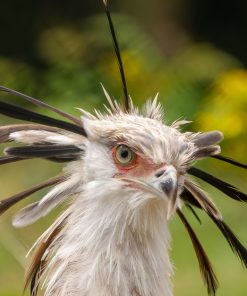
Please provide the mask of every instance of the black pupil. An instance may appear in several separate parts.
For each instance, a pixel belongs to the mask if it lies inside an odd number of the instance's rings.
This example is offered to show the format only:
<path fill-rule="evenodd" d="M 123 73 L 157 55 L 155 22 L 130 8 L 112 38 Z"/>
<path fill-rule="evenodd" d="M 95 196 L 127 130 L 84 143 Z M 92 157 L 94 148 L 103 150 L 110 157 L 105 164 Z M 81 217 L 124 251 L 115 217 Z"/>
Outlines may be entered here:
<path fill-rule="evenodd" d="M 128 158 L 129 154 L 129 151 L 128 150 L 123 148 L 123 150 L 121 152 L 121 157 L 125 159 Z"/>

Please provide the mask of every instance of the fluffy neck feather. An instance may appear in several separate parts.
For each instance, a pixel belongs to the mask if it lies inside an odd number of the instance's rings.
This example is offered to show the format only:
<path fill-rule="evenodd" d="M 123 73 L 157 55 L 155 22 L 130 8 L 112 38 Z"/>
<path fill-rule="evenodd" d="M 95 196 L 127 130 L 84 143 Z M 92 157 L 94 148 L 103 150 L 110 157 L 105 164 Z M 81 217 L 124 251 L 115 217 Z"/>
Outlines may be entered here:
<path fill-rule="evenodd" d="M 89 182 L 85 187 L 83 192 L 68 210 L 70 213 L 70 217 L 65 227 L 50 249 L 50 262 L 48 266 L 48 270 L 45 295 L 102 296 L 172 296 L 170 279 L 172 271 L 168 253 L 170 236 L 167 228 L 165 204 L 158 200 L 154 200 L 151 196 L 138 193 L 131 189 L 125 189 L 119 196 L 120 188 L 119 181 L 111 180 L 106 187 L 105 181 L 97 181 Z"/>

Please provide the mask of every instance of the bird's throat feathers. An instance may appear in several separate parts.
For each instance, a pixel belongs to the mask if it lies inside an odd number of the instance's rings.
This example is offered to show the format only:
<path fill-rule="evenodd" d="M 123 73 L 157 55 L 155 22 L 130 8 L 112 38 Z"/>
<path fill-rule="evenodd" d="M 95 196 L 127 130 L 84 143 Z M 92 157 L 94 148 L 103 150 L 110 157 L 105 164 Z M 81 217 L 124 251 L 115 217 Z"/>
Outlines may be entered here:
<path fill-rule="evenodd" d="M 113 180 L 111 184 L 111 192 L 107 191 L 107 186 L 102 186 L 100 180 L 88 183 L 82 195 L 68 209 L 70 218 L 68 219 L 67 224 L 56 239 L 55 247 L 49 251 L 54 254 L 50 264 L 48 274 L 46 295 L 65 295 L 62 291 L 66 291 L 66 296 L 70 291 L 74 295 L 97 295 L 108 296 L 115 295 L 128 296 L 132 295 L 139 296 L 157 295 L 168 296 L 172 295 L 170 280 L 172 269 L 169 258 L 169 247 L 170 237 L 167 226 L 165 205 L 158 200 L 150 202 L 150 197 L 147 193 L 146 199 L 131 191 L 132 189 L 124 190 L 123 194 L 119 197 L 119 182 Z M 92 198 L 92 190 L 97 193 Z"/>

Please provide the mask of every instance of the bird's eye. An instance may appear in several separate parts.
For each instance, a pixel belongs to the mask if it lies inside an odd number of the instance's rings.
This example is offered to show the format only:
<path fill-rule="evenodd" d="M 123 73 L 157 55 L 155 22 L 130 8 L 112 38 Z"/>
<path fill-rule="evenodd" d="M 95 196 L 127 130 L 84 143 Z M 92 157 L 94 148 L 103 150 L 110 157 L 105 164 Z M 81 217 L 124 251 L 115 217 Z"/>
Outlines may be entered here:
<path fill-rule="evenodd" d="M 120 145 L 116 147 L 115 153 L 115 157 L 118 163 L 122 165 L 123 166 L 127 166 L 131 164 L 135 159 L 136 158 L 136 154 L 128 147 L 124 145 Z"/>

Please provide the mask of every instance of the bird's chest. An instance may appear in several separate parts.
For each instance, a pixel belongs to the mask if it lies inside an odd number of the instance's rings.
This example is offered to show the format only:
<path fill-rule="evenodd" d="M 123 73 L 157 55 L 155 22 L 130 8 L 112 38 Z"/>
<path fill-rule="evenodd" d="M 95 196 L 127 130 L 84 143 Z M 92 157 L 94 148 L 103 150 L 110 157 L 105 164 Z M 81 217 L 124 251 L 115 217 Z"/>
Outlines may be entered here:
<path fill-rule="evenodd" d="M 58 295 L 63 296 L 67 295 L 80 296 L 172 296 L 172 291 L 170 281 L 172 273 L 172 269 L 169 258 L 169 233 L 162 212 L 144 212 L 134 213 L 126 209 L 124 215 L 107 217 L 99 216 L 97 221 L 90 225 L 91 217 L 86 221 L 86 214 L 83 218 L 82 228 L 77 232 L 73 230 L 73 239 L 71 236 L 72 233 L 67 226 L 66 235 L 70 235 L 69 242 L 58 249 L 55 256 L 60 259 L 57 262 L 56 269 L 61 270 L 60 274 L 57 278 L 49 281 L 54 283 L 52 289 L 52 293 L 45 295 Z M 63 262 L 67 262 L 66 266 Z"/>

